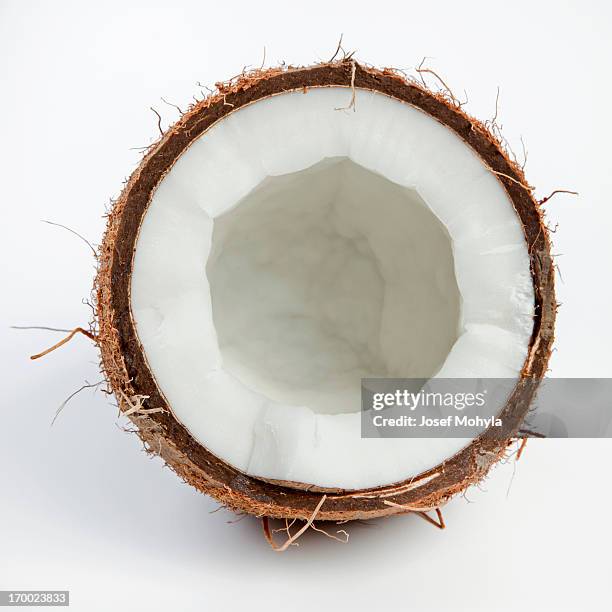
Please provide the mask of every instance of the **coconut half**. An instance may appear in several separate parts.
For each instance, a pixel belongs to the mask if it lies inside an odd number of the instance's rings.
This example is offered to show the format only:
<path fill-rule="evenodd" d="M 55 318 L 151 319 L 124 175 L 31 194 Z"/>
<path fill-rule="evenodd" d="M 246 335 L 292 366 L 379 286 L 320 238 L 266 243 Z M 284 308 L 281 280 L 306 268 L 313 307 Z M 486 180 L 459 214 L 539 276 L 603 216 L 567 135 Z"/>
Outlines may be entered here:
<path fill-rule="evenodd" d="M 316 517 L 337 520 L 374 517 L 413 508 L 433 508 L 480 479 L 504 453 L 510 440 L 499 440 L 485 431 L 477 439 L 362 439 L 360 433 L 360 380 L 369 377 L 513 378 L 517 383 L 500 412 L 521 419 L 547 366 L 553 339 L 555 311 L 554 280 L 547 230 L 522 173 L 487 129 L 452 101 L 390 71 L 375 70 L 350 60 L 298 69 L 270 69 L 241 76 L 189 110 L 146 155 L 111 212 L 97 282 L 99 337 L 104 369 L 124 411 L 128 411 L 150 451 L 158 453 L 184 480 L 234 509 L 265 516 L 307 518 L 328 494 Z"/>

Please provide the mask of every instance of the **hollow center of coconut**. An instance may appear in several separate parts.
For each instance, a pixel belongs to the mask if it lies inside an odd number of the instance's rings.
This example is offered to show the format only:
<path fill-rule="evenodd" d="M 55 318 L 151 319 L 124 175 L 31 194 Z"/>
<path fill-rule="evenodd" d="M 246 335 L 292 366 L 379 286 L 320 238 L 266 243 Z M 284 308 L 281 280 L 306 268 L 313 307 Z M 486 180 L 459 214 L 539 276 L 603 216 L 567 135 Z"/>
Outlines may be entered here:
<path fill-rule="evenodd" d="M 316 413 L 351 413 L 358 408 L 361 377 L 431 377 L 440 368 L 460 333 L 460 296 L 455 277 L 450 235 L 414 189 L 399 186 L 345 158 L 330 158 L 302 171 L 265 179 L 233 208 L 215 220 L 207 270 L 212 301 L 212 312 L 224 368 L 249 388 L 287 406 L 308 406 Z"/>
<path fill-rule="evenodd" d="M 345 110 L 351 92 L 344 88 L 333 87 L 281 94 L 232 112 L 208 130 L 185 151 L 157 187 L 141 226 L 135 253 L 131 289 L 132 316 L 151 370 L 173 413 L 198 442 L 232 466 L 255 477 L 326 488 L 357 489 L 398 482 L 438 465 L 470 442 L 454 439 L 362 439 L 360 435 L 360 382 L 363 377 L 517 377 L 524 363 L 533 327 L 533 291 L 527 247 L 520 221 L 504 188 L 476 154 L 456 134 L 420 110 L 378 93 L 357 90 L 354 109 Z"/>

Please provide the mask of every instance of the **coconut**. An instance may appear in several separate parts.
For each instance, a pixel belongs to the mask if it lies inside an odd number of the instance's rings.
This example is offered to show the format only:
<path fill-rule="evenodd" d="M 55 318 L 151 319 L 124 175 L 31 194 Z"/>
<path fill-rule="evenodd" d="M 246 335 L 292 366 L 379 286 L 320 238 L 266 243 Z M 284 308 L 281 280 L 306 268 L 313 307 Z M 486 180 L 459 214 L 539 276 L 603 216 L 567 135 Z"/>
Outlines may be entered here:
<path fill-rule="evenodd" d="M 96 282 L 99 343 L 104 371 L 123 411 L 133 421 L 148 450 L 159 455 L 186 482 L 234 510 L 265 517 L 345 521 L 435 508 L 485 477 L 491 466 L 503 457 L 531 403 L 550 356 L 555 321 L 554 273 L 547 228 L 522 171 L 487 125 L 467 115 L 450 92 L 435 92 L 393 70 L 379 70 L 347 59 L 303 68 L 284 67 L 243 73 L 194 106 L 149 149 L 110 212 Z M 516 424 L 504 440 L 486 430 L 473 440 L 364 439 L 360 435 L 360 379 L 370 377 L 435 377 L 511 377 L 514 387 L 499 412 Z"/>

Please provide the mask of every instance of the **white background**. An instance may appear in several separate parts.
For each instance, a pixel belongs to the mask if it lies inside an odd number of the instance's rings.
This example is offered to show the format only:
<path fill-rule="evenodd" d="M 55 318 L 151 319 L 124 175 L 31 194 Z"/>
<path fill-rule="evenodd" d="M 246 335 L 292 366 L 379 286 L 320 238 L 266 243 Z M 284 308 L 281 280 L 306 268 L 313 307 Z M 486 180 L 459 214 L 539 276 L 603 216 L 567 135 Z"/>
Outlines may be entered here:
<path fill-rule="evenodd" d="M 279 556 L 266 546 L 258 521 L 249 517 L 232 524 L 233 516 L 185 486 L 157 459 L 148 459 L 135 436 L 121 431 L 116 412 L 104 395 L 87 390 L 74 398 L 51 428 L 49 423 L 62 400 L 86 381 L 98 382 L 97 351 L 83 336 L 38 363 L 26 357 L 60 338 L 55 333 L 9 330 L 9 325 L 77 326 L 89 321 L 88 297 L 95 265 L 87 246 L 66 231 L 39 222 L 42 218 L 69 225 L 96 243 L 103 234 L 105 206 L 140 160 L 138 150 L 158 137 L 154 105 L 167 125 L 179 114 L 160 97 L 185 108 L 200 87 L 239 73 L 245 65 L 260 65 L 265 45 L 267 63 L 306 64 L 331 57 L 341 32 L 347 48 L 371 64 L 411 69 L 425 56 L 461 98 L 468 91 L 468 110 L 484 120 L 494 115 L 496 91 L 500 86 L 499 121 L 520 158 L 522 134 L 528 150 L 527 176 L 541 198 L 556 188 L 577 189 L 581 197 L 557 196 L 546 205 L 550 225 L 560 224 L 554 243 L 564 282 L 557 287 L 561 308 L 551 376 L 611 376 L 609 252 L 611 174 L 609 113 L 612 12 L 605 1 L 545 2 L 314 2 L 39 2 L 0 0 L 0 167 L 2 207 L 0 337 L 3 389 L 0 435 L 0 589 L 69 589 L 74 610 L 319 609 L 511 610 L 608 610 L 608 553 L 612 540 L 609 520 L 611 440 L 530 441 L 521 460 L 497 467 L 483 486 L 450 503 L 443 511 L 449 528 L 439 532 L 414 515 L 349 526 L 350 542 L 346 546 L 310 532 L 289 552 Z"/>

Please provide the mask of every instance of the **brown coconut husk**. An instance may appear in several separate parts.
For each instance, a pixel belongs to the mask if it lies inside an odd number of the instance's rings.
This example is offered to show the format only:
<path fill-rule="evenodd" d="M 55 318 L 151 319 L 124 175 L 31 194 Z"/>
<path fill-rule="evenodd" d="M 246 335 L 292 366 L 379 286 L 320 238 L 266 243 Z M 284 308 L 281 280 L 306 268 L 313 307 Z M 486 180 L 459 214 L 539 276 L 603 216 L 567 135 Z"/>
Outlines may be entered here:
<path fill-rule="evenodd" d="M 507 153 L 494 128 L 469 116 L 450 92 L 432 92 L 423 84 L 393 70 L 372 68 L 349 58 L 303 68 L 283 67 L 251 71 L 217 86 L 217 91 L 191 107 L 146 153 L 109 214 L 107 228 L 99 254 L 99 271 L 96 281 L 98 337 L 104 372 L 123 412 L 128 414 L 148 450 L 157 454 L 186 482 L 233 510 L 260 516 L 289 519 L 316 520 L 343 521 L 440 508 L 448 499 L 483 479 L 493 464 L 503 458 L 532 402 L 539 380 L 544 377 L 552 348 L 556 310 L 553 261 L 551 257 L 549 236 L 539 205 L 525 179 L 522 169 Z M 199 445 L 173 415 L 172 409 L 158 388 L 137 336 L 130 306 L 130 285 L 135 247 L 139 229 L 156 186 L 185 149 L 213 125 L 234 111 L 268 97 L 296 90 L 331 86 L 347 87 L 348 108 L 354 108 L 354 88 L 375 91 L 414 106 L 449 128 L 477 153 L 505 188 L 521 221 L 528 246 L 535 297 L 534 330 L 522 372 L 501 416 L 516 424 L 505 440 L 486 432 L 459 453 L 438 466 L 411 479 L 388 486 L 357 491 L 318 489 L 305 483 L 271 482 L 245 475 Z"/>

